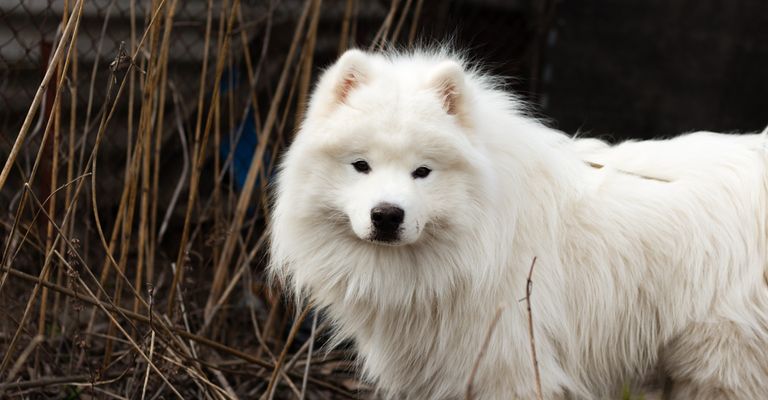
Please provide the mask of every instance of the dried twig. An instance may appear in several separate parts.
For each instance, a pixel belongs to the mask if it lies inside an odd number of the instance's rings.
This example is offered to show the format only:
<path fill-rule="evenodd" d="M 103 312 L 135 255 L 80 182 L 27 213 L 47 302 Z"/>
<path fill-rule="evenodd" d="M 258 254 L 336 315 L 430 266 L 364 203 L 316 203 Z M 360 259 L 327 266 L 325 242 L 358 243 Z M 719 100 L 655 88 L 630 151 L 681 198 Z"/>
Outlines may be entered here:
<path fill-rule="evenodd" d="M 484 339 L 483 344 L 477 357 L 474 364 L 468 380 L 465 396 L 465 400 L 470 400 L 474 398 L 473 393 L 473 387 L 475 378 L 480 366 L 481 362 L 485 355 L 490 344 L 491 339 L 495 329 L 501 317 L 503 311 L 506 307 L 505 303 L 498 306 Z"/>
<path fill-rule="evenodd" d="M 306 22 L 312 0 L 306 0 L 302 14 L 300 18 L 280 76 L 274 96 L 256 148 L 240 195 L 237 202 L 229 233 L 223 245 L 221 255 L 215 266 L 213 285 L 209 295 L 205 314 L 209 315 L 221 292 L 221 288 L 239 236 L 253 193 L 257 177 L 263 166 L 262 161 L 269 142 L 269 138 L 272 133 L 277 116 L 278 109 L 287 83 L 287 78 L 290 67 L 293 63 L 294 56 Z"/>
<path fill-rule="evenodd" d="M 317 327 L 318 313 L 317 315 L 317 311 L 313 316 L 311 332 L 310 338 L 308 340 L 309 346 L 304 373 L 304 377 L 302 381 L 302 386 L 301 391 L 300 400 L 304 400 L 306 392 L 307 380 L 309 373 L 310 366 L 312 357 L 313 348 Z"/>
<path fill-rule="evenodd" d="M 295 116 L 295 126 L 300 126 L 304 116 L 304 112 L 307 106 L 307 102 L 313 66 L 313 59 L 318 30 L 318 26 L 320 14 L 322 7 L 322 0 L 314 0 L 312 18 L 307 33 L 304 44 L 303 58 L 303 62 L 301 66 L 302 74 L 300 84 L 298 101 Z"/>
<path fill-rule="evenodd" d="M 145 399 L 146 392 L 150 374 L 150 369 L 148 365 L 147 367 L 142 387 L 141 396 L 141 400 Z M 154 354 L 155 335 L 155 331 L 153 329 L 150 333 L 151 337 L 150 338 L 150 345 L 149 358 L 152 359 Z"/>
<path fill-rule="evenodd" d="M 614 169 L 612 170 L 624 174 L 638 177 L 644 179 L 657 181 L 667 183 L 671 182 L 671 180 L 663 178 L 644 175 L 632 172 L 619 169 Z M 590 161 L 584 161 L 589 167 L 596 169 L 601 169 L 605 167 L 605 165 L 598 163 Z"/>
<path fill-rule="evenodd" d="M 417 0 L 417 3 L 413 15 L 409 34 L 408 39 L 408 45 L 413 46 L 415 39 L 417 31 L 418 25 L 424 0 Z"/>
<path fill-rule="evenodd" d="M 38 283 L 50 289 L 97 307 L 105 313 L 114 312 L 123 317 L 149 326 L 151 322 L 149 317 L 96 299 L 94 297 L 79 293 L 67 288 L 62 287 L 53 283 L 40 281 L 38 277 L 7 267 L 0 267 L 1 270 L 15 277 L 31 283 Z M 159 321 L 155 321 L 160 327 L 175 335 L 184 339 L 188 339 L 217 351 L 224 353 L 271 371 L 275 368 L 274 364 L 237 349 L 208 338 L 193 334 L 179 328 L 166 326 Z M 326 389 L 346 398 L 358 398 L 351 393 L 324 380 L 319 379 L 309 376 L 308 381 L 313 384 Z M 289 371 L 288 375 L 301 379 L 303 376 Z"/>
<path fill-rule="evenodd" d="M 391 0 L 390 7 L 389 11 L 379 29 L 375 35 L 369 47 L 369 50 L 382 49 L 387 42 L 387 36 L 392 25 L 395 15 L 397 11 L 400 0 Z"/>
<path fill-rule="evenodd" d="M 0 187 L 16 184 L 7 171 L 19 172 L 22 184 L 0 223 L 4 242 L 0 264 L 0 294 L 7 321 L 0 322 L 7 344 L 0 355 L 6 381 L 0 390 L 20 395 L 47 385 L 66 385 L 93 397 L 154 399 L 171 394 L 218 399 L 240 396 L 279 397 L 290 390 L 296 398 L 316 398 L 316 390 L 340 398 L 359 398 L 345 388 L 350 384 L 340 370 L 352 364 L 333 357 L 320 360 L 314 353 L 314 340 L 328 324 L 313 319 L 311 339 L 292 348 L 301 322 L 286 330 L 289 309 L 264 289 L 262 251 L 268 237 L 263 222 L 271 213 L 266 190 L 277 160 L 303 115 L 316 69 L 313 54 L 326 28 L 321 0 L 306 0 L 294 19 L 293 39 L 284 59 L 276 60 L 269 50 L 274 11 L 286 3 L 270 0 L 267 12 L 253 19 L 251 7 L 234 0 L 205 2 L 192 17 L 201 28 L 206 19 L 205 44 L 199 44 L 202 71 L 177 91 L 171 86 L 179 22 L 174 19 L 176 4 L 190 12 L 179 0 L 151 0 L 144 5 L 129 1 L 130 37 L 109 55 L 105 54 L 119 2 L 111 0 L 101 5 L 86 5 L 84 0 L 65 0 L 62 21 L 43 85 L 53 99 L 38 98 L 27 111 L 26 134 L 16 139 L 14 159 L 4 162 Z M 236 192 L 232 173 L 239 139 L 248 135 L 243 122 L 252 116 L 258 141 L 244 188 Z M 89 38 L 95 46 L 87 55 L 89 67 L 78 74 L 77 18 L 90 7 L 96 7 L 100 36 Z M 394 0 L 377 41 L 383 43 L 414 26 L 411 7 L 422 2 Z M 340 49 L 355 41 L 359 0 L 345 0 Z M 251 333 L 225 329 L 217 322 L 249 317 L 258 337 L 248 345 L 238 342 Z M 163 168 L 184 158 L 181 184 L 165 185 Z M 248 292 L 247 313 L 229 311 L 243 307 L 234 301 L 240 290 Z M 38 168 L 43 197 L 31 192 Z M 178 323 L 157 310 L 182 311 Z M 168 266 L 181 255 L 185 260 L 173 274 Z M 54 294 L 53 305 L 44 303 L 46 289 Z M 244 28 L 265 22 L 265 31 L 257 30 Z M 181 223 L 186 223 L 187 235 L 179 241 Z M 55 110 L 46 121 L 40 108 Z M 194 292 L 181 296 L 181 282 Z M 224 94 L 221 80 L 225 73 L 229 91 Z M 185 265 L 194 274 L 182 281 Z M 68 125 L 68 137 L 60 135 L 60 128 Z M 128 126 L 111 127 L 113 118 Z M 231 46 L 236 34 L 241 36 L 237 48 Z M 175 197 L 193 197 L 176 205 Z M 45 331 L 50 340 L 32 336 Z M 184 205 L 184 220 L 175 217 Z M 228 152 L 222 147 L 229 131 Z M 147 296 L 147 281 L 155 291 Z M 64 378 L 44 378 L 52 373 Z M 282 30 L 282 18 L 274 27 Z"/>
<path fill-rule="evenodd" d="M 530 340 L 532 361 L 535 374 L 535 383 L 537 399 L 542 400 L 542 393 L 540 373 L 535 344 L 533 320 L 531 307 L 532 277 L 533 270 L 536 262 L 537 257 L 534 257 L 531 264 L 526 284 L 526 297 L 525 297 L 527 309 L 528 325 Z"/>
<path fill-rule="evenodd" d="M 350 22 L 354 6 L 354 0 L 346 0 L 346 4 L 343 18 L 342 23 L 342 28 L 340 36 L 338 52 L 340 56 L 344 51 L 346 51 L 350 44 Z"/>
<path fill-rule="evenodd" d="M 0 174 L 0 189 L 1 191 L 13 165 L 15 160 L 24 144 L 24 140 L 28 132 L 29 128 L 41 102 L 46 92 L 48 85 L 58 69 L 58 65 L 65 53 L 64 50 L 67 46 L 68 40 L 79 23 L 82 12 L 83 0 L 79 0 L 74 8 L 78 11 L 73 18 L 70 18 L 63 32 L 61 40 L 54 53 L 39 87 L 35 95 L 31 106 L 23 123 L 15 142 Z"/>
<path fill-rule="evenodd" d="M 406 0 L 406 1 L 395 29 L 390 39 L 392 43 L 396 43 L 400 35 L 400 33 L 410 9 L 413 0 Z"/>
<path fill-rule="evenodd" d="M 312 304 L 308 304 L 304 309 L 304 310 L 296 319 L 291 330 L 281 353 L 278 358 L 268 385 L 265 395 L 268 400 L 272 400 L 274 395 L 275 388 L 279 380 L 279 373 L 281 370 L 282 364 L 287 354 L 289 347 L 293 342 L 301 324 L 309 312 L 312 308 Z"/>
<path fill-rule="evenodd" d="M 137 352 L 159 375 L 163 381 L 167 384 L 177 397 L 183 398 L 165 376 L 142 350 L 127 331 L 123 328 L 112 314 L 108 311 L 103 302 L 99 301 L 97 297 L 78 275 L 77 279 L 80 285 L 88 294 L 92 298 L 96 300 L 95 305 L 102 309 L 112 323 L 123 335 L 127 339 Z M 44 206 L 39 201 L 34 194 L 30 190 L 30 195 L 42 212 L 57 231 L 56 239 L 63 238 L 73 252 L 77 253 L 77 250 L 68 239 L 64 237 L 60 227 L 53 221 L 47 213 Z M 46 255 L 46 262 L 43 271 L 45 271 L 47 266 L 51 264 L 49 257 L 56 256 L 60 262 L 72 270 L 73 268 L 66 259 L 57 250 L 53 250 Z M 35 288 L 42 286 L 47 286 L 44 279 L 38 277 Z M 78 255 L 79 260 L 85 265 L 84 260 Z M 99 285 L 99 289 L 104 293 L 104 288 Z M 20 329 L 18 329 L 15 337 L 18 337 Z M 23 328 L 23 323 L 20 323 L 19 328 Z M 24 186 L 29 191 L 29 185 Z M 91 275 L 94 279 L 96 277 Z M 84 268 L 89 271 L 88 268 Z"/>
<path fill-rule="evenodd" d="M 15 379 L 17 374 L 21 369 L 24 363 L 30 355 L 32 351 L 36 349 L 40 343 L 44 342 L 44 336 L 40 335 L 36 335 L 29 343 L 18 358 L 14 364 L 5 380 L 8 382 L 13 382 Z M 5 389 L 0 385 L 0 398 L 2 398 L 4 394 Z"/>
<path fill-rule="evenodd" d="M 215 107 L 210 107 L 201 137 L 200 132 L 196 130 L 193 157 L 193 170 L 190 176 L 189 194 L 185 218 L 176 261 L 177 265 L 181 266 L 188 251 L 188 241 L 193 212 L 197 199 L 199 180 L 205 159 L 208 140 L 212 125 Z M 226 58 L 229 51 L 231 41 L 230 38 L 237 15 L 237 11 L 240 0 L 234 0 L 227 23 L 226 32 L 219 50 L 215 73 L 215 77 L 212 98 L 211 102 L 215 104 L 218 100 L 221 88 L 220 81 L 223 74 Z M 170 290 L 167 311 L 169 315 L 174 315 L 175 292 L 184 272 L 184 268 L 177 268 Z M 214 278 L 214 285 L 217 283 Z"/>
<path fill-rule="evenodd" d="M 88 381 L 92 378 L 90 375 L 78 375 L 74 376 L 52 377 L 45 377 L 30 381 L 0 383 L 0 391 L 9 390 L 9 389 L 22 390 L 37 388 L 42 388 L 47 386 L 62 385 L 75 385 L 79 382 Z M 117 375 L 114 374 L 107 376 L 107 379 L 111 379 Z M 84 385 L 89 385 L 94 384 L 90 382 Z M 100 382 L 95 382 L 95 384 L 100 384 Z"/>

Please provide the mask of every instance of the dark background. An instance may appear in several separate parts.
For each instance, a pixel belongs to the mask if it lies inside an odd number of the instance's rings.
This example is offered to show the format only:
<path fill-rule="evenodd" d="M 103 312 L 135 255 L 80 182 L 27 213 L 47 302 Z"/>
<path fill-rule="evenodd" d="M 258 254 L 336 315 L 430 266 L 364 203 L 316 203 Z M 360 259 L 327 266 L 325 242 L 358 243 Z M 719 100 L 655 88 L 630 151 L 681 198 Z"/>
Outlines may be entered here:
<path fill-rule="evenodd" d="M 768 123 L 768 1 L 761 0 L 422 0 L 416 40 L 428 44 L 450 41 L 493 72 L 508 77 L 511 88 L 538 107 L 539 115 L 549 118 L 551 125 L 567 132 L 596 135 L 614 139 L 664 137 L 694 130 L 737 131 L 761 131 Z M 53 41 L 61 14 L 60 2 L 0 0 L 0 135 L 0 156 L 17 132 L 39 82 L 45 63 L 41 56 L 45 43 Z M 92 62 L 102 63 L 96 83 L 107 80 L 107 64 L 113 59 L 119 42 L 128 38 L 128 0 L 92 0 L 85 13 L 80 43 L 81 82 L 80 103 L 85 106 Z M 171 52 L 172 80 L 182 94 L 194 99 L 202 49 L 205 0 L 181 1 Z M 298 0 L 272 0 L 275 16 L 261 92 L 268 98 L 271 90 L 268 83 L 276 81 L 303 2 Z M 315 57 L 317 71 L 337 58 L 341 23 L 347 0 L 324 0 Z M 393 3 L 389 0 L 357 0 L 355 13 L 357 25 L 350 42 L 367 48 Z M 263 15 L 270 6 L 269 0 L 241 0 L 256 63 L 263 38 Z M 403 32 L 391 42 L 400 47 L 405 47 L 418 0 L 397 0 L 396 21 L 407 8 Z M 98 51 L 103 21 L 108 14 L 111 18 L 102 49 Z M 98 89 L 95 94 L 97 102 L 102 93 Z"/>
<path fill-rule="evenodd" d="M 541 114 L 549 119 L 552 126 L 570 133 L 576 132 L 613 139 L 666 137 L 694 130 L 729 132 L 762 131 L 768 124 L 768 1 L 758 0 L 714 1 L 670 0 L 564 0 L 551 2 L 497 1 L 452 1 L 432 9 L 428 16 L 444 23 L 427 24 L 423 33 L 432 38 L 456 31 L 458 45 L 485 62 L 497 73 L 516 78 L 510 86 L 538 106 Z"/>

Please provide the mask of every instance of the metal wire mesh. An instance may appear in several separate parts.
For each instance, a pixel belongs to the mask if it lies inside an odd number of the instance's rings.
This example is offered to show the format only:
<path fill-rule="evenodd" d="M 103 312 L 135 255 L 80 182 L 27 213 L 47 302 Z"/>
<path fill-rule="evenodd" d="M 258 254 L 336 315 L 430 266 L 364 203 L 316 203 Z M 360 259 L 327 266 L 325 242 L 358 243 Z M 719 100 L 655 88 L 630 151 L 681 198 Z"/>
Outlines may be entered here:
<path fill-rule="evenodd" d="M 47 56 L 60 28 L 66 1 L 26 0 L 0 0 L 0 128 L 7 136 L 17 130 L 32 100 L 47 62 Z M 77 41 L 78 85 L 78 104 L 86 104 L 91 93 L 91 80 L 97 85 L 103 85 L 109 77 L 108 64 L 114 59 L 122 41 L 129 49 L 133 32 L 134 43 L 144 28 L 150 1 L 115 0 L 94 0 L 86 2 Z M 183 94 L 189 94 L 197 90 L 198 79 L 192 79 L 198 74 L 203 55 L 207 1 L 203 0 L 179 1 L 175 17 L 170 51 L 171 79 Z M 245 1 L 242 9 L 244 20 L 255 20 L 257 15 L 264 12 L 266 1 Z M 213 2 L 212 14 L 214 26 L 218 26 L 222 2 Z M 98 105 L 103 99 L 103 90 L 93 90 L 93 102 Z M 96 65 L 96 74 L 91 78 Z M 69 7 L 75 1 L 69 0 Z"/>

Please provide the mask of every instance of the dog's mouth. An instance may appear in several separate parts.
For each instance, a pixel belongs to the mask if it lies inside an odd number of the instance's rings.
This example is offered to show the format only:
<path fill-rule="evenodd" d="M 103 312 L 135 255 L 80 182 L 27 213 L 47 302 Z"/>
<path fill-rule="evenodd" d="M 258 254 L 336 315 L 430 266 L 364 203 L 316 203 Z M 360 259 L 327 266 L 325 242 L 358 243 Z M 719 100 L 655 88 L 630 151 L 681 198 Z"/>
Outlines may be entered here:
<path fill-rule="evenodd" d="M 373 243 L 388 246 L 397 246 L 401 244 L 401 235 L 402 229 L 395 229 L 397 230 L 388 231 L 374 230 L 373 234 L 367 240 Z"/>

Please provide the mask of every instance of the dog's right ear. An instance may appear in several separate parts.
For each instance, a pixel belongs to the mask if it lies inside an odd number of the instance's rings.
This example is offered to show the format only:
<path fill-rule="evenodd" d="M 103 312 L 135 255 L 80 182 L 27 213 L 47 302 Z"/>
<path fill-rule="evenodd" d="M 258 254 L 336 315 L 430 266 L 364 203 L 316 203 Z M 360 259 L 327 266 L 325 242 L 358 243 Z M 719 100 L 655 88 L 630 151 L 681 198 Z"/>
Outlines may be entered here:
<path fill-rule="evenodd" d="M 366 83 L 369 75 L 368 66 L 369 60 L 365 53 L 359 50 L 353 49 L 345 52 L 339 59 L 334 67 L 336 73 L 333 91 L 334 101 L 335 104 L 342 104 L 346 102 L 351 92 L 362 84 Z"/>
<path fill-rule="evenodd" d="M 445 112 L 458 118 L 463 121 L 466 111 L 466 93 L 465 74 L 462 66 L 453 61 L 444 61 L 437 66 L 428 80 L 428 86 L 436 91 Z"/>

